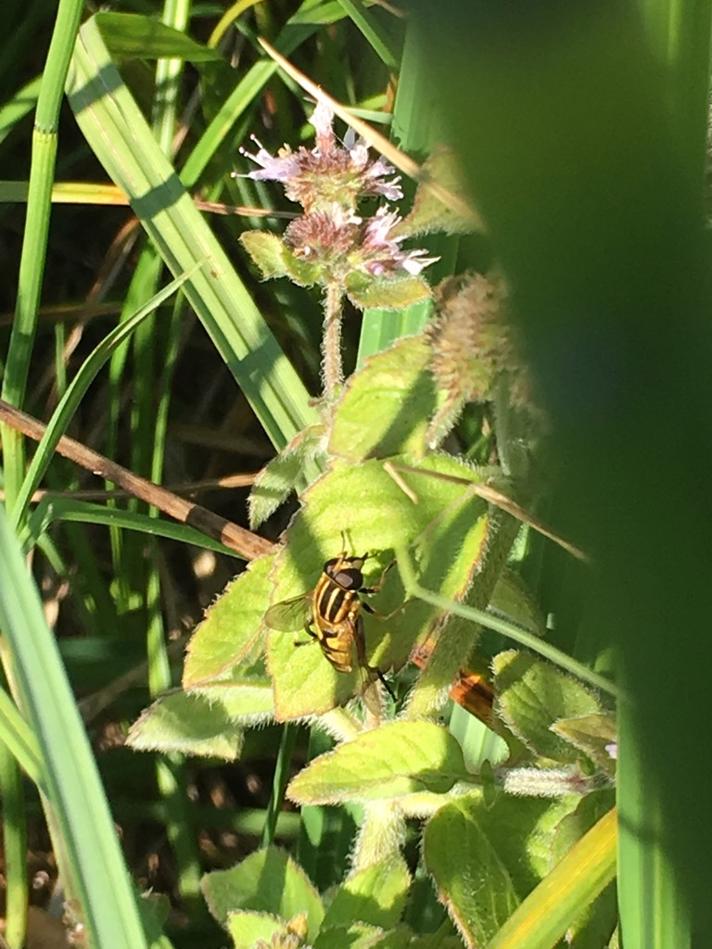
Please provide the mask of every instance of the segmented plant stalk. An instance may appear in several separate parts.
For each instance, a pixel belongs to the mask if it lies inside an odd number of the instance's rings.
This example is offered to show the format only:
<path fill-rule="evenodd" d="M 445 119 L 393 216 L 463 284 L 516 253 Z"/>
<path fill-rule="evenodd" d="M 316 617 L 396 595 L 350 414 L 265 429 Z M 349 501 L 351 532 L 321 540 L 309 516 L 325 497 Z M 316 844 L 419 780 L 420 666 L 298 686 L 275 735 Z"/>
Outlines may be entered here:
<path fill-rule="evenodd" d="M 344 380 L 341 351 L 342 311 L 343 288 L 337 281 L 327 285 L 324 301 L 324 329 L 322 343 L 322 368 L 323 390 L 325 399 L 328 404 L 333 402 Z"/>

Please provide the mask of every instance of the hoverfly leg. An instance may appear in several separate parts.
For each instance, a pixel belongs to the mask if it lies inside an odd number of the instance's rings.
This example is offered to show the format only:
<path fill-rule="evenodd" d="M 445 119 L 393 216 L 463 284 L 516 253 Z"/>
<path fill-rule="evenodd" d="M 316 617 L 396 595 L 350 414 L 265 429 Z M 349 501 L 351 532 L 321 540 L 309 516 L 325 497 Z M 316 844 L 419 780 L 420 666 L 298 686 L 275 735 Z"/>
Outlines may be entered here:
<path fill-rule="evenodd" d="M 372 682 L 374 677 L 379 680 L 395 703 L 397 701 L 394 693 L 380 669 L 368 663 L 365 651 L 365 637 L 362 617 L 359 616 L 356 624 L 355 633 L 355 640 L 359 664 L 368 674 Z M 366 606 L 366 604 L 361 605 Z"/>
<path fill-rule="evenodd" d="M 386 614 L 380 613 L 367 603 L 363 602 L 361 603 L 362 608 L 371 615 L 380 621 L 384 621 L 389 619 L 396 615 L 402 609 L 405 604 L 401 604 L 392 611 Z M 369 591 L 360 591 L 364 593 Z"/>
<path fill-rule="evenodd" d="M 306 640 L 299 640 L 295 639 L 293 642 L 294 647 L 299 647 L 309 645 L 318 638 L 311 628 L 307 625 L 305 626 L 303 631 L 306 632 L 309 638 Z"/>

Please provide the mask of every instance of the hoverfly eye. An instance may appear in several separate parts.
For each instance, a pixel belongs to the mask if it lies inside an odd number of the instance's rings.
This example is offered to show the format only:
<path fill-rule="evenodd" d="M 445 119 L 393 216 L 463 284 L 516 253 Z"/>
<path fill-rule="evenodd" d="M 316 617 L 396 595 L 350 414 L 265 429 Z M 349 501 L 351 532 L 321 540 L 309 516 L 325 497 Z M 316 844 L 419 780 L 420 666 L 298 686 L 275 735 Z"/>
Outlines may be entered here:
<path fill-rule="evenodd" d="M 334 581 L 345 590 L 359 590 L 363 585 L 363 578 L 360 570 L 353 568 L 348 568 L 337 572 L 333 576 Z"/>

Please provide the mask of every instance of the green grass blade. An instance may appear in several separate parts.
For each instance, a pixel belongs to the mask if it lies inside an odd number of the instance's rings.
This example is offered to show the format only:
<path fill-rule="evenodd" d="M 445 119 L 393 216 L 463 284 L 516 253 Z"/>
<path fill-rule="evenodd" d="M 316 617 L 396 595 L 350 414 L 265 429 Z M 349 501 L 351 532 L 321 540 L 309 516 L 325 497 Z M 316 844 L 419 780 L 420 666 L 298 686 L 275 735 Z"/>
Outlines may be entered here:
<path fill-rule="evenodd" d="M 42 762 L 41 752 L 35 736 L 9 695 L 4 689 L 0 689 L 0 741 L 11 753 L 17 762 L 34 783 L 43 789 Z"/>
<path fill-rule="evenodd" d="M 15 127 L 36 105 L 43 77 L 39 76 L 22 86 L 13 97 L 0 107 L 0 145 Z"/>
<path fill-rule="evenodd" d="M 674 872 L 666 839 L 670 827 L 665 821 L 658 788 L 649 781 L 649 770 L 642 759 L 639 744 L 635 736 L 628 703 L 621 702 L 618 715 L 619 745 L 617 780 L 617 800 L 620 816 L 618 897 L 620 922 L 625 949 L 688 949 L 692 945 L 688 905 Z"/>
<path fill-rule="evenodd" d="M 54 639 L 46 625 L 37 591 L 28 573 L 16 540 L 9 527 L 4 511 L 0 507 L 0 625 L 11 647 L 18 685 L 29 720 L 42 746 L 48 798 L 55 811 L 81 903 L 89 936 L 96 949 L 144 949 L 146 942 L 107 803 L 89 744 L 76 708 Z"/>
<path fill-rule="evenodd" d="M 616 875 L 616 813 L 614 808 L 579 840 L 553 870 L 524 900 L 488 945 L 486 949 L 553 949 L 582 910 L 589 905 Z"/>
<path fill-rule="evenodd" d="M 110 57 L 95 17 L 81 28 L 68 81 L 69 98 L 82 131 L 109 174 L 129 195 L 133 208 L 172 273 L 186 271 L 206 256 L 210 263 L 186 282 L 184 292 L 274 444 L 280 447 L 315 418 L 305 389 L 199 211 L 184 190 L 158 145 Z"/>
<path fill-rule="evenodd" d="M 62 92 L 83 5 L 82 0 L 60 0 L 38 100 L 33 138 L 27 210 L 21 255 L 16 308 L 2 385 L 2 398 L 20 408 L 23 403 L 36 327 L 37 313 L 44 271 L 51 205 L 51 196 L 57 147 L 57 125 Z M 8 507 L 12 508 L 22 481 L 24 465 L 24 441 L 21 435 L 4 426 L 2 430 L 4 482 Z"/>
<path fill-rule="evenodd" d="M 2 818 L 3 850 L 6 899 L 4 936 L 8 949 L 24 949 L 27 925 L 28 892 L 27 869 L 27 832 L 24 795 L 21 775 L 16 761 L 5 745 L 0 745 L 0 794 L 2 801 Z"/>
<path fill-rule="evenodd" d="M 221 145 L 230 134 L 236 121 L 256 98 L 269 80 L 276 73 L 278 66 L 271 60 L 264 59 L 254 64 L 228 97 L 210 123 L 191 153 L 180 174 L 181 179 L 186 187 L 193 187 L 213 156 Z M 294 25 L 294 16 L 275 40 L 275 47 L 285 55 L 289 55 L 303 42 L 315 32 L 316 25 Z M 311 4 L 306 0 L 300 9 L 308 8 Z"/>
<path fill-rule="evenodd" d="M 367 40 L 384 64 L 390 69 L 395 69 L 398 65 L 399 59 L 396 47 L 391 37 L 371 10 L 365 7 L 361 0 L 338 0 L 345 11 Z"/>
<path fill-rule="evenodd" d="M 45 498 L 37 507 L 30 518 L 27 531 L 23 541 L 24 546 L 36 543 L 53 521 L 98 524 L 130 530 L 195 546 L 233 557 L 240 558 L 236 552 L 190 526 L 163 520 L 148 515 L 68 498 Z"/>
<path fill-rule="evenodd" d="M 117 325 L 95 348 L 85 360 L 55 409 L 34 455 L 22 485 L 12 512 L 12 520 L 15 527 L 22 521 L 33 493 L 38 488 L 50 462 L 54 449 L 65 432 L 84 395 L 113 352 L 127 339 L 148 315 L 152 313 L 181 286 L 190 278 L 200 264 L 196 264 L 189 272 L 172 281 L 127 320 Z"/>

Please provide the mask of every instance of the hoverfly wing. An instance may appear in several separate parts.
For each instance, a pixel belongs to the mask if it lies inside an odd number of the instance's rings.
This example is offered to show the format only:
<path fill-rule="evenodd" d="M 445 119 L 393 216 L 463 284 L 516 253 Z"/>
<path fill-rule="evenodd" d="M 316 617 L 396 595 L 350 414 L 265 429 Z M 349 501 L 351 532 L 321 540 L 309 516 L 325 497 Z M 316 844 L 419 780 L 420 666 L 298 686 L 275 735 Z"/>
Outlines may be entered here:
<path fill-rule="evenodd" d="M 265 624 L 273 630 L 285 632 L 302 629 L 309 621 L 311 612 L 311 593 L 305 593 L 295 597 L 279 602 L 270 607 L 265 614 Z"/>

